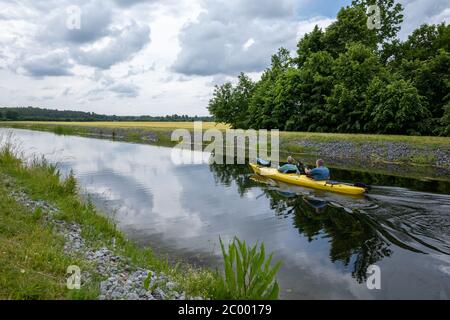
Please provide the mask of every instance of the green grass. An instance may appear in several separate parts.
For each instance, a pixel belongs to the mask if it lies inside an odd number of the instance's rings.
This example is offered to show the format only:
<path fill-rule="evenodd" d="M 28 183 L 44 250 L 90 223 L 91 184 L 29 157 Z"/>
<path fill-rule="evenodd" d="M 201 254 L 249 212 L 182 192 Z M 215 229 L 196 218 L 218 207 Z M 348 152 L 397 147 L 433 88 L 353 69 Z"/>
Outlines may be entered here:
<path fill-rule="evenodd" d="M 141 142 L 142 140 L 142 135 L 140 133 L 136 132 L 131 132 L 126 135 L 125 140 L 132 142 Z"/>
<path fill-rule="evenodd" d="M 56 134 L 61 135 L 72 135 L 76 133 L 76 132 L 75 128 L 67 126 L 58 125 L 54 127 L 50 130 Z"/>
<path fill-rule="evenodd" d="M 436 161 L 436 157 L 434 155 L 426 154 L 418 154 L 413 156 L 407 161 L 420 165 L 426 165 L 429 163 Z"/>
<path fill-rule="evenodd" d="M 280 132 L 280 141 L 287 141 L 310 140 L 318 142 L 348 141 L 356 143 L 364 143 L 373 142 L 377 143 L 388 142 L 403 142 L 416 145 L 443 145 L 450 146 L 450 137 L 413 136 L 397 135 L 388 135 L 366 134 L 352 134 L 330 133 L 321 133 L 299 132 Z"/>
<path fill-rule="evenodd" d="M 69 131 L 74 129 L 78 132 L 87 132 L 91 128 L 96 128 L 111 129 L 115 128 L 124 129 L 140 129 L 160 133 L 165 133 L 165 136 L 175 129 L 184 129 L 193 130 L 193 122 L 50 122 L 28 121 L 6 121 L 0 123 L 1 126 L 4 126 L 37 130 L 53 131 L 56 126 L 60 131 L 62 127 L 68 127 Z M 289 143 L 290 141 L 309 140 L 320 142 L 345 141 L 350 141 L 356 143 L 379 142 L 404 142 L 416 145 L 450 145 L 450 137 L 413 136 L 397 135 L 357 134 L 325 133 L 299 132 L 280 132 L 280 137 L 281 143 Z M 210 122 L 204 122 L 203 129 L 215 128 L 221 130 L 226 130 L 228 126 L 221 124 L 217 124 Z"/>
<path fill-rule="evenodd" d="M 66 256 L 63 252 L 64 241 L 54 233 L 51 226 L 43 222 L 42 213 L 39 209 L 33 212 L 17 203 L 10 195 L 5 185 L 7 183 L 4 176 L 0 176 L 0 299 L 94 299 L 98 294 L 98 286 L 83 287 L 75 292 L 67 289 L 66 284 L 67 279 L 66 270 L 69 265 L 78 265 L 84 270 L 91 268 L 85 261 Z"/>
<path fill-rule="evenodd" d="M 199 269 L 185 264 L 171 265 L 166 259 L 156 256 L 151 250 L 138 247 L 124 236 L 108 218 L 96 211 L 92 204 L 82 202 L 77 193 L 76 180 L 71 175 L 63 181 L 56 167 L 41 159 L 34 160 L 30 165 L 25 166 L 11 146 L 7 144 L 0 152 L 0 174 L 12 177 L 15 188 L 23 189 L 31 198 L 44 200 L 58 207 L 60 211 L 56 217 L 58 219 L 77 222 L 82 226 L 82 234 L 91 246 L 98 247 L 106 245 L 112 248 L 113 239 L 115 239 L 115 253 L 125 257 L 138 266 L 165 273 L 178 283 L 188 296 L 201 296 L 213 299 L 221 278 L 218 273 L 208 269 Z M 68 291 L 65 287 L 67 265 L 85 265 L 85 261 L 74 261 L 63 254 L 63 241 L 52 233 L 51 227 L 43 223 L 40 212 L 28 212 L 10 197 L 6 188 L 10 187 L 3 178 L 0 182 L 0 198 L 1 202 L 0 219 L 0 271 L 0 298 L 13 299 L 75 299 L 94 298 L 99 294 L 94 287 L 85 288 L 81 291 Z"/>

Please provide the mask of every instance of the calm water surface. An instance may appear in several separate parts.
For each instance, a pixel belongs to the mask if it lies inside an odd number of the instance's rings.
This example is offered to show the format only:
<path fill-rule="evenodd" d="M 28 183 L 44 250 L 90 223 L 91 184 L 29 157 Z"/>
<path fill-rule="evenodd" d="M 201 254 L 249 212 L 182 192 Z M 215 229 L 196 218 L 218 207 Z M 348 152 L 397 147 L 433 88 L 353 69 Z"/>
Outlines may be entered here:
<path fill-rule="evenodd" d="M 176 165 L 172 163 L 169 148 L 93 139 L 14 129 L 0 129 L 0 135 L 12 130 L 26 156 L 43 155 L 49 160 L 58 163 L 63 172 L 73 170 L 85 194 L 90 194 L 97 205 L 113 216 L 121 230 L 141 245 L 150 246 L 160 253 L 201 265 L 220 267 L 219 236 L 229 240 L 235 235 L 249 242 L 264 241 L 268 251 L 273 251 L 275 259 L 284 261 L 278 277 L 284 298 L 302 299 L 307 298 L 340 299 L 344 298 L 381 299 L 421 298 L 450 299 L 450 184 L 445 182 L 423 181 L 332 169 L 334 178 L 344 181 L 361 181 L 375 185 L 370 195 L 356 198 L 285 185 L 263 180 L 253 175 L 246 165 Z M 367 267 L 374 264 L 381 268 L 381 290 L 370 290 L 366 287 Z"/>

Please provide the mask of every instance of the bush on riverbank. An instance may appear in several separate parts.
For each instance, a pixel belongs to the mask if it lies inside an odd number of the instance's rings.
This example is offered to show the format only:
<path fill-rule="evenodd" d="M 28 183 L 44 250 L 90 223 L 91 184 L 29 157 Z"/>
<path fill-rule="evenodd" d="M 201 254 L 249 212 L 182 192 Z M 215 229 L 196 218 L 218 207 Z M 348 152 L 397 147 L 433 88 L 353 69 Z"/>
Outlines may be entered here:
<path fill-rule="evenodd" d="M 217 296 L 222 299 L 244 299 L 253 300 L 257 299 L 270 300 L 274 300 L 278 299 L 279 293 L 279 287 L 275 277 L 278 271 L 281 266 L 281 262 L 276 263 L 272 268 L 271 264 L 273 253 L 266 257 L 264 244 L 251 246 L 247 246 L 246 241 L 240 241 L 237 237 L 233 240 L 226 249 L 222 241 L 220 242 L 224 263 L 225 276 L 218 289 Z"/>

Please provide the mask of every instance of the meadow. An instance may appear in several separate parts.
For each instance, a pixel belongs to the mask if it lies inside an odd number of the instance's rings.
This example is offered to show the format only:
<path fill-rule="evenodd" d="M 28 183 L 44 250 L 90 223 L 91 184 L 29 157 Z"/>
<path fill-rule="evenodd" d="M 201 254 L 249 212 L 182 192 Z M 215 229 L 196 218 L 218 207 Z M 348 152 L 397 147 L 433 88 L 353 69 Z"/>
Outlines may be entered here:
<path fill-rule="evenodd" d="M 193 129 L 194 122 L 111 122 L 63 122 L 55 121 L 57 122 L 43 121 L 8 121 L 7 124 L 32 125 L 63 125 L 85 127 L 112 128 L 127 128 L 131 129 L 136 128 L 143 129 L 141 128 L 156 129 Z M 228 125 L 219 123 L 211 122 L 203 122 L 202 124 L 204 129 L 208 129 L 215 128 L 221 130 L 227 129 L 230 127 Z"/>

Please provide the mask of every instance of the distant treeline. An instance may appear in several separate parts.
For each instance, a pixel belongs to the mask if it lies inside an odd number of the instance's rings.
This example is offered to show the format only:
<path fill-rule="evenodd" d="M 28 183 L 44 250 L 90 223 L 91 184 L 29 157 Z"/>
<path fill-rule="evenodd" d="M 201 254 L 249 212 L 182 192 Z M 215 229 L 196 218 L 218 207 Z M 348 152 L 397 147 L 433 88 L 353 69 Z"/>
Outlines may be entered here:
<path fill-rule="evenodd" d="M 437 25 L 423 25 L 414 31 L 405 42 L 396 38 L 403 18 L 401 5 L 392 0 L 354 0 L 350 6 L 341 9 L 335 22 L 323 30 L 316 26 L 314 30 L 303 37 L 298 43 L 296 55 L 292 56 L 288 50 L 281 48 L 272 58 L 272 64 L 263 74 L 260 81 L 255 82 L 242 72 L 236 84 L 228 83 L 216 87 L 208 108 L 216 121 L 227 123 L 236 128 L 275 129 L 290 131 L 428 135 L 450 135 L 450 26 L 444 23 Z M 374 12 L 368 12 L 369 5 L 377 4 L 381 10 L 381 24 L 372 28 Z"/>
<path fill-rule="evenodd" d="M 82 122 L 95 121 L 181 121 L 213 121 L 213 117 L 180 115 L 152 116 L 127 116 L 103 115 L 90 112 L 74 111 L 66 110 L 62 111 L 32 107 L 15 107 L 13 108 L 0 108 L 0 120 L 7 121 L 5 120 L 16 121 L 78 121 Z"/>

